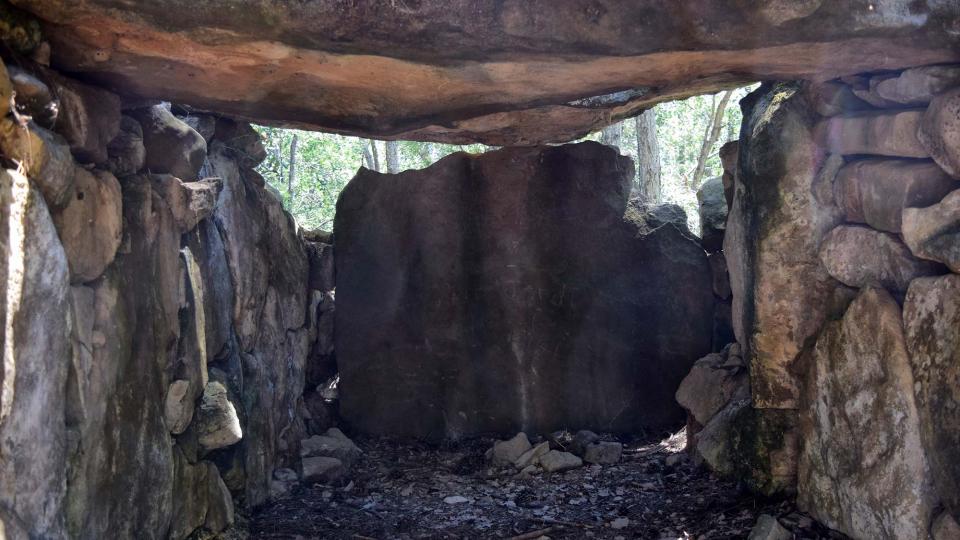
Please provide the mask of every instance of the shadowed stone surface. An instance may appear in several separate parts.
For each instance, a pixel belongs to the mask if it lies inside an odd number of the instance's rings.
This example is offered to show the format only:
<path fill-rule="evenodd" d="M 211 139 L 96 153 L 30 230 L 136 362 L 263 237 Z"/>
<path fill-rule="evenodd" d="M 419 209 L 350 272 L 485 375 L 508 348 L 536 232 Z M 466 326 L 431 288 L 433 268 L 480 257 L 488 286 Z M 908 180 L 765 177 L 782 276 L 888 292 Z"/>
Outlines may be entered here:
<path fill-rule="evenodd" d="M 695 360 L 709 351 L 713 302 L 709 264 L 696 239 L 683 234 L 672 222 L 653 227 L 626 200 L 634 168 L 628 159 L 597 143 L 503 150 L 478 156 L 455 154 L 424 170 L 385 176 L 362 169 L 341 194 L 336 218 L 337 318 L 336 350 L 341 373 L 341 412 L 354 428 L 371 433 L 439 437 L 481 432 L 551 431 L 559 428 L 621 431 L 680 423 L 683 414 L 672 395 Z"/>
<path fill-rule="evenodd" d="M 152 0 L 12 0 L 14 4 L 39 16 L 52 43 L 54 66 L 142 97 L 162 98 L 261 121 L 375 136 L 508 145 L 573 140 L 612 121 L 637 114 L 657 101 L 713 91 L 759 79 L 828 79 L 845 74 L 955 61 L 956 3 L 940 0 L 909 2 L 803 2 L 800 8 L 787 2 L 572 0 L 361 0 L 356 2 L 281 0 L 228 1 Z"/>

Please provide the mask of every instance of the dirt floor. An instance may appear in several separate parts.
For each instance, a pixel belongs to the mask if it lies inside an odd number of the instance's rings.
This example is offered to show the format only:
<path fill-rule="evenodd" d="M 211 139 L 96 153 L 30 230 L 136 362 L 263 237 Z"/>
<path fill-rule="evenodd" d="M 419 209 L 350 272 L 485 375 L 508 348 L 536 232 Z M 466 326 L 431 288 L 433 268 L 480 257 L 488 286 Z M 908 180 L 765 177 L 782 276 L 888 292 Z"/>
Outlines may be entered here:
<path fill-rule="evenodd" d="M 483 456 L 492 445 L 493 439 L 476 439 L 440 445 L 400 444 L 384 439 L 356 439 L 365 454 L 344 486 L 297 486 L 289 495 L 269 503 L 250 516 L 240 516 L 235 532 L 236 537 L 263 539 L 446 539 L 455 538 L 576 539 L 721 539 L 746 538 L 761 513 L 773 515 L 799 539 L 844 538 L 796 511 L 790 500 L 762 501 L 743 493 L 734 483 L 718 480 L 702 467 L 694 467 L 681 451 L 685 441 L 683 432 L 658 442 L 626 441 L 621 463 L 607 466 L 590 465 L 561 473 L 523 476 L 511 469 L 492 469 Z"/>

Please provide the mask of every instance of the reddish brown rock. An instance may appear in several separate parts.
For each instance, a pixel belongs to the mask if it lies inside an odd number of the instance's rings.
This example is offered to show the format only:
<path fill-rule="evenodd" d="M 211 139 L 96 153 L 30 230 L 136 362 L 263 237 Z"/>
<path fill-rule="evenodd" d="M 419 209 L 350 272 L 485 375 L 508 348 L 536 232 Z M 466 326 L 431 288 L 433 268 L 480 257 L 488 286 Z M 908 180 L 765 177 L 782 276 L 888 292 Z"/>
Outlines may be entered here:
<path fill-rule="evenodd" d="M 960 65 L 936 65 L 912 68 L 908 69 L 897 75 L 880 80 L 875 86 L 876 94 L 883 99 L 900 104 L 918 106 L 927 104 L 938 94 L 955 87 L 960 86 Z"/>
<path fill-rule="evenodd" d="M 559 428 L 628 431 L 644 426 L 666 426 L 683 421 L 683 412 L 673 401 L 673 394 L 695 359 L 710 351 L 713 299 L 708 263 L 700 245 L 670 221 L 653 228 L 638 208 L 626 204 L 634 167 L 610 148 L 590 142 L 557 147 L 511 148 L 476 156 L 455 154 L 426 169 L 388 176 L 362 169 L 340 196 L 335 227 L 337 283 L 336 355 L 340 371 L 341 412 L 354 428 L 370 433 L 438 437 L 483 432 L 551 431 Z"/>
<path fill-rule="evenodd" d="M 69 261 L 72 283 L 79 283 L 91 281 L 99 277 L 112 261 L 120 245 L 123 225 L 121 188 L 116 178 L 108 172 L 99 170 L 89 171 L 77 166 L 74 177 L 74 196 L 64 207 L 54 213 L 54 220 Z"/>
<path fill-rule="evenodd" d="M 924 114 L 921 109 L 895 112 L 879 111 L 832 117 L 825 120 L 818 127 L 819 134 L 827 151 L 844 155 L 875 155 L 912 158 L 925 158 L 931 155 L 928 149 L 921 144 L 917 134 Z"/>
<path fill-rule="evenodd" d="M 804 88 L 804 93 L 813 110 L 822 116 L 827 117 L 869 109 L 870 105 L 857 97 L 849 86 L 840 81 L 827 81 L 819 83 L 807 83 Z"/>
<path fill-rule="evenodd" d="M 900 233 L 903 209 L 909 207 L 924 207 L 934 204 L 960 185 L 948 176 L 934 162 L 926 161 L 880 159 L 852 161 L 839 170 L 834 182 L 836 202 L 845 211 L 847 221 L 865 223 L 876 229 L 894 233 Z"/>

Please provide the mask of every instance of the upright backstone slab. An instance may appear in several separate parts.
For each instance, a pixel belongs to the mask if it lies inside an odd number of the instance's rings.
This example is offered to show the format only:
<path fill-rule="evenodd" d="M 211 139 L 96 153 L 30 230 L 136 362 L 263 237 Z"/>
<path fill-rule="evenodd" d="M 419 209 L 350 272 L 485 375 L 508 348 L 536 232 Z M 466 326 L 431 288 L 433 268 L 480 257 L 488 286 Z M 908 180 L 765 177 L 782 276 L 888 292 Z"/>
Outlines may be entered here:
<path fill-rule="evenodd" d="M 510 148 L 477 156 L 457 153 L 424 170 L 384 176 L 364 169 L 345 188 L 338 203 L 335 231 L 337 276 L 336 347 L 341 374 L 341 412 L 352 427 L 362 432 L 406 436 L 443 437 L 482 432 L 546 431 L 559 428 L 622 431 L 679 424 L 684 416 L 672 396 L 695 360 L 709 351 L 713 302 L 709 266 L 701 246 L 673 223 L 650 223 L 639 207 L 626 203 L 634 168 L 628 159 L 595 142 L 556 147 Z"/>

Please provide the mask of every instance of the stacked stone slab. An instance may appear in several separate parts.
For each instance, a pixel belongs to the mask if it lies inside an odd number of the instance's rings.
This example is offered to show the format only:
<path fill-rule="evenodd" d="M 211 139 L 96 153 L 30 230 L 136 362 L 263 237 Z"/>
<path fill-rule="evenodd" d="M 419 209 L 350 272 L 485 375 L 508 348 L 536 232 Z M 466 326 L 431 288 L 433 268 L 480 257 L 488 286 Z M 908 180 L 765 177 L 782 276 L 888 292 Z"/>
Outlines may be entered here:
<path fill-rule="evenodd" d="M 267 497 L 272 469 L 295 463 L 305 431 L 302 399 L 306 361 L 316 342 L 322 292 L 332 289 L 332 276 L 312 286 L 306 240 L 252 168 L 265 156 L 257 134 L 248 125 L 204 116 L 205 137 L 163 105 L 124 109 L 118 96 L 25 61 L 9 76 L 0 64 L 0 155 L 20 169 L 0 171 L 0 266 L 5 280 L 3 369 L 0 373 L 0 518 L 7 535 L 53 538 L 184 538 L 198 531 L 220 532 L 233 522 L 233 498 L 255 506 Z"/>

